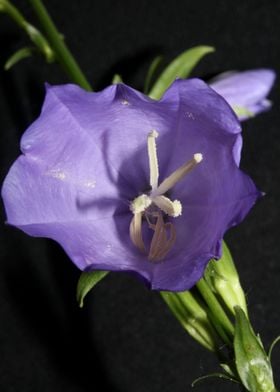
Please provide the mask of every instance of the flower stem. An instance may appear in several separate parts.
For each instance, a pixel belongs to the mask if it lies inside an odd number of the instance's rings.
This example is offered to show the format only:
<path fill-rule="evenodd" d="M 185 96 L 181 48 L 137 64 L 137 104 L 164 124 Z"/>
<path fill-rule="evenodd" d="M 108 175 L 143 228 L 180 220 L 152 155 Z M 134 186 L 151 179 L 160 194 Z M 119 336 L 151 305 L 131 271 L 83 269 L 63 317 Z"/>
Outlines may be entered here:
<path fill-rule="evenodd" d="M 16 7 L 12 5 L 9 1 L 2 0 L 1 2 L 0 0 L 0 10 L 2 10 L 6 12 L 20 27 L 24 27 L 25 25 L 25 19 L 17 9 Z"/>
<path fill-rule="evenodd" d="M 91 86 L 84 75 L 76 61 L 67 47 L 64 42 L 62 36 L 57 29 L 47 11 L 41 0 L 28 0 L 36 13 L 41 24 L 45 31 L 45 33 L 55 53 L 57 59 L 60 64 L 73 82 L 79 84 L 83 88 L 89 91 L 93 91 L 92 90 Z"/>
<path fill-rule="evenodd" d="M 206 281 L 205 281 L 203 277 L 201 280 L 197 282 L 196 286 L 210 309 L 212 314 L 218 322 L 220 326 L 224 329 L 227 334 L 231 337 L 234 335 L 234 328 L 230 320 L 224 311 L 222 307 L 213 293 L 210 288 Z"/>

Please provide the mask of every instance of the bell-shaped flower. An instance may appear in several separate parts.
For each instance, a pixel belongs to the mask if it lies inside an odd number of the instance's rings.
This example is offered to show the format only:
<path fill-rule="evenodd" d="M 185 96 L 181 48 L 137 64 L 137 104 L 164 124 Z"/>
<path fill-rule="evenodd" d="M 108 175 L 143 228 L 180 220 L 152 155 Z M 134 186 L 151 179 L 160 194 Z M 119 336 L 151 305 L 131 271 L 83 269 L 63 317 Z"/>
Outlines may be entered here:
<path fill-rule="evenodd" d="M 226 101 L 199 79 L 176 80 L 160 101 L 156 101 L 123 84 L 113 85 L 98 93 L 87 92 L 74 85 L 48 87 L 46 97 L 41 114 L 23 135 L 21 142 L 22 155 L 13 164 L 4 182 L 2 193 L 9 223 L 33 236 L 48 237 L 60 243 L 73 262 L 82 270 L 105 270 L 134 272 L 144 279 L 152 289 L 179 291 L 188 289 L 200 279 L 208 261 L 221 256 L 221 240 L 226 230 L 242 221 L 260 194 L 251 179 L 239 169 L 241 139 L 239 122 Z"/>
<path fill-rule="evenodd" d="M 236 113 L 240 120 L 244 120 L 264 111 L 268 110 L 271 106 L 271 102 L 267 98 L 268 95 L 275 81 L 275 71 L 268 69 L 257 69 L 255 70 L 251 70 L 240 72 L 227 72 L 220 75 L 211 82 L 210 81 L 210 86 L 227 101 Z"/>

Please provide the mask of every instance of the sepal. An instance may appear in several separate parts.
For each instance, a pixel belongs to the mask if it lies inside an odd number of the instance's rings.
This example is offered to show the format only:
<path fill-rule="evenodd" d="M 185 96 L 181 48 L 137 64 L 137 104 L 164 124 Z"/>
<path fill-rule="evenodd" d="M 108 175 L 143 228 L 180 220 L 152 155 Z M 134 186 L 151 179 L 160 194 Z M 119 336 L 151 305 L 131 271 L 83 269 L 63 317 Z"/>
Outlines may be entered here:
<path fill-rule="evenodd" d="M 78 303 L 81 308 L 83 307 L 85 297 L 91 289 L 109 273 L 108 271 L 95 271 L 85 272 L 85 271 L 81 273 L 77 286 L 76 297 Z"/>
<path fill-rule="evenodd" d="M 123 80 L 121 76 L 122 75 L 116 74 L 113 76 L 112 83 L 112 84 L 116 84 L 123 83 Z"/>

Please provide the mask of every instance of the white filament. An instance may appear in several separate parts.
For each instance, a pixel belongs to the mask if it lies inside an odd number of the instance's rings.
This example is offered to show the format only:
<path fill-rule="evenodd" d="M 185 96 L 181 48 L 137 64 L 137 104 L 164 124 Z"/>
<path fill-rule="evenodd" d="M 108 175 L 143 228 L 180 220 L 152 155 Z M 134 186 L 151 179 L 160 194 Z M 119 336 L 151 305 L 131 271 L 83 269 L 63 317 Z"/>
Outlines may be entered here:
<path fill-rule="evenodd" d="M 163 181 L 157 188 L 153 193 L 155 195 L 162 195 L 172 188 L 183 178 L 191 171 L 192 171 L 195 166 L 202 161 L 203 157 L 201 153 L 196 153 L 191 160 L 188 161 L 176 170 Z"/>

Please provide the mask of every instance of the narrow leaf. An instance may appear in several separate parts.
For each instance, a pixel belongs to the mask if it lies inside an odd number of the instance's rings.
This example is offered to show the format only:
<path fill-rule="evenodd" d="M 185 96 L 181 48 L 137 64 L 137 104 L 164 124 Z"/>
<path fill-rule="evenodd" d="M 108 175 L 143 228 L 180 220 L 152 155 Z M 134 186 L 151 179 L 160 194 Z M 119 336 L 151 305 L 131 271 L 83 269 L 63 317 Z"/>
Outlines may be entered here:
<path fill-rule="evenodd" d="M 8 70 L 16 64 L 23 59 L 31 56 L 34 51 L 34 48 L 30 47 L 26 47 L 22 48 L 17 51 L 11 56 L 9 58 L 6 62 L 3 69 Z"/>
<path fill-rule="evenodd" d="M 93 271 L 89 272 L 82 272 L 79 279 L 77 286 L 77 288 L 76 297 L 80 307 L 82 308 L 84 303 L 84 299 L 85 297 L 91 289 L 109 273 L 108 271 Z"/>
<path fill-rule="evenodd" d="M 156 57 L 155 57 L 150 66 L 147 73 L 144 85 L 144 93 L 147 94 L 150 88 L 151 83 L 154 76 L 159 66 L 163 59 L 163 56 L 158 56 Z"/>
<path fill-rule="evenodd" d="M 196 65 L 205 55 L 214 51 L 214 47 L 204 46 L 197 46 L 186 51 L 181 54 L 172 61 L 162 73 L 153 86 L 149 94 L 150 97 L 154 99 L 160 99 L 164 93 L 176 78 L 184 78 L 188 77 L 191 72 Z"/>

